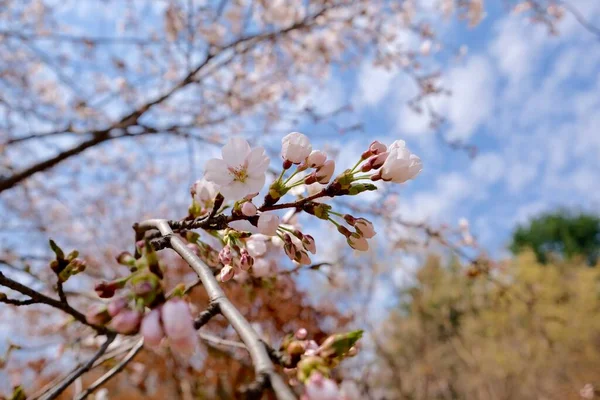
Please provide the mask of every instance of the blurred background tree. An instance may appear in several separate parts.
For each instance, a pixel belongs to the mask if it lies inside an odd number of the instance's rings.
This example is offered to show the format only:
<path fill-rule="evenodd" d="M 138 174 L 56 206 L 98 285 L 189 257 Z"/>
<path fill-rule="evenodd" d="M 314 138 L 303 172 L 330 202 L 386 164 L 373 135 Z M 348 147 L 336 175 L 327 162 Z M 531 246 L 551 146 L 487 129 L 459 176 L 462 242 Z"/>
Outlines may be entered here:
<path fill-rule="evenodd" d="M 559 210 L 554 212 L 543 214 L 533 219 L 525 225 L 519 226 L 514 232 L 510 246 L 511 251 L 516 254 L 528 249 L 534 252 L 539 262 L 546 264 L 556 257 L 572 261 L 576 257 L 581 257 L 590 265 L 595 265 L 598 259 L 600 248 L 600 218 L 596 215 L 581 213 L 570 212 L 566 210 Z"/>
<path fill-rule="evenodd" d="M 448 264 L 436 256 L 430 256 L 418 273 L 416 284 L 399 294 L 400 301 L 383 326 L 377 351 L 381 358 L 380 373 L 383 397 L 394 399 L 579 399 L 578 390 L 589 382 L 597 382 L 600 362 L 600 321 L 594 317 L 600 306 L 600 272 L 581 263 L 563 262 L 550 269 L 537 262 L 533 253 L 524 252 L 516 261 L 496 270 L 489 280 L 483 276 L 475 278 L 465 273 L 467 268 L 454 261 Z"/>

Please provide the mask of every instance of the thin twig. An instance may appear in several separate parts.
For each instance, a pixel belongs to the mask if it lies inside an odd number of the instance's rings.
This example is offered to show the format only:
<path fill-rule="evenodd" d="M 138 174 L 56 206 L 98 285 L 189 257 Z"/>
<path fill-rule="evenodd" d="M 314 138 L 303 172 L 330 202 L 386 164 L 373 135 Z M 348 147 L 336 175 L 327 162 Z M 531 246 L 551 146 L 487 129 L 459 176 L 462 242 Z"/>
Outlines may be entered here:
<path fill-rule="evenodd" d="M 143 339 L 140 339 L 138 342 L 123 359 L 115 366 L 97 380 L 85 390 L 75 397 L 75 400 L 82 400 L 84 399 L 115 376 L 125 368 L 128 363 L 132 360 L 143 347 Z"/>
<path fill-rule="evenodd" d="M 194 322 L 194 328 L 199 329 L 207 323 L 208 323 L 211 318 L 220 313 L 219 307 L 219 303 L 210 303 L 206 310 L 202 311 L 196 318 Z"/>
<path fill-rule="evenodd" d="M 91 369 L 94 364 L 107 350 L 109 345 L 114 341 L 116 334 L 112 333 L 107 336 L 105 341 L 100 348 L 89 361 L 69 375 L 59 384 L 51 389 L 45 396 L 40 398 L 40 400 L 52 400 L 58 397 L 62 392 L 68 388 L 71 383 Z"/>
<path fill-rule="evenodd" d="M 29 304 L 45 304 L 61 310 L 70 315 L 75 319 L 80 322 L 95 329 L 99 333 L 105 334 L 109 332 L 107 328 L 94 325 L 88 323 L 84 315 L 72 307 L 67 303 L 54 299 L 9 278 L 0 271 L 0 285 L 16 291 L 31 298 L 34 302 Z"/>
<path fill-rule="evenodd" d="M 199 337 L 203 340 L 209 342 L 214 345 L 218 345 L 222 346 L 238 348 L 246 350 L 246 346 L 242 343 L 238 341 L 229 340 L 227 339 L 223 339 L 217 336 L 203 332 L 199 332 Z"/>

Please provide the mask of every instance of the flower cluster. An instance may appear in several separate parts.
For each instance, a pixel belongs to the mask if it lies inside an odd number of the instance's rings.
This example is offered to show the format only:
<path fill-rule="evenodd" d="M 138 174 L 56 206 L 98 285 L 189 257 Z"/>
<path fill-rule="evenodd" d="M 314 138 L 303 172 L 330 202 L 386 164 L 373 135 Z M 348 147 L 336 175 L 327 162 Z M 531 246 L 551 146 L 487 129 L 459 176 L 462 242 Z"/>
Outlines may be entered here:
<path fill-rule="evenodd" d="M 281 239 L 285 254 L 292 260 L 300 264 L 311 264 L 309 253 L 316 254 L 316 244 L 313 237 L 299 231 L 296 227 L 286 225 L 274 211 L 285 207 L 277 204 L 288 193 L 300 196 L 296 202 L 288 203 L 287 207 L 306 212 L 333 224 L 354 250 L 365 251 L 369 249 L 368 239 L 373 238 L 376 233 L 371 222 L 366 219 L 334 211 L 332 206 L 321 201 L 338 196 L 353 195 L 378 189 L 372 182 L 377 181 L 403 183 L 417 176 L 423 168 L 419 157 L 410 152 L 402 140 L 395 141 L 389 147 L 377 141 L 373 142 L 351 169 L 347 169 L 335 177 L 335 162 L 323 151 L 314 149 L 308 137 L 298 132 L 293 132 L 283 137 L 281 146 L 282 169 L 280 174 L 269 186 L 262 205 L 258 206 L 253 202 L 263 187 L 270 162 L 262 147 L 252 148 L 243 138 L 233 138 L 222 148 L 222 159 L 210 159 L 205 166 L 205 177 L 195 183 L 192 189 L 193 204 L 190 208 L 190 219 L 205 215 L 215 207 L 217 192 L 233 203 L 228 221 L 229 228 L 211 234 L 221 239 L 223 248 L 219 254 L 219 259 L 223 266 L 220 275 L 222 282 L 233 278 L 237 271 L 246 271 L 253 266 L 253 256 L 247 251 L 246 244 L 250 235 L 258 233 Z M 231 206 L 225 205 L 221 210 L 213 210 L 213 214 L 219 214 Z M 308 189 L 308 197 L 302 197 L 303 187 Z"/>
<path fill-rule="evenodd" d="M 295 381 L 299 381 L 305 384 L 305 400 L 342 400 L 342 394 L 336 382 L 329 378 L 331 370 L 346 358 L 355 356 L 358 352 L 357 343 L 362 336 L 362 330 L 347 333 L 330 335 L 320 346 L 313 340 L 307 340 L 308 332 L 304 329 L 300 329 L 293 335 L 288 335 L 282 343 L 281 350 L 290 357 L 290 365 L 285 371 Z"/>
<path fill-rule="evenodd" d="M 158 346 L 164 338 L 168 338 L 170 347 L 174 350 L 182 354 L 189 354 L 193 353 L 197 345 L 196 334 L 191 313 L 188 304 L 180 298 L 174 298 L 169 300 L 163 305 L 152 310 L 145 315 L 142 321 L 140 331 L 146 343 L 152 346 Z"/>
<path fill-rule="evenodd" d="M 104 326 L 118 333 L 125 334 L 135 334 L 140 332 L 148 345 L 155 346 L 159 345 L 164 338 L 168 338 L 168 342 L 172 349 L 184 355 L 193 353 L 197 342 L 192 316 L 187 303 L 177 295 L 182 294 L 176 291 L 171 298 L 167 299 L 163 289 L 162 272 L 157 255 L 149 244 L 142 240 L 137 243 L 138 258 L 126 252 L 119 254 L 116 260 L 121 264 L 127 266 L 131 272 L 128 276 L 113 281 L 97 283 L 95 289 L 100 298 L 112 299 L 106 304 L 93 304 L 86 313 L 86 319 L 88 323 L 98 326 Z"/>
<path fill-rule="evenodd" d="M 255 201 L 265 183 L 270 161 L 262 147 L 252 148 L 243 138 L 233 138 L 222 148 L 222 158 L 208 160 L 204 178 L 196 182 L 191 189 L 192 201 L 187 219 L 174 223 L 176 234 L 187 240 L 187 247 L 218 273 L 222 282 L 247 276 L 249 272 L 258 277 L 269 274 L 270 264 L 265 258 L 269 243 L 278 244 L 292 261 L 300 265 L 311 265 L 310 254 L 316 254 L 317 244 L 313 236 L 302 232 L 289 218 L 302 211 L 334 225 L 354 250 L 365 251 L 369 249 L 368 240 L 376 235 L 373 224 L 366 219 L 335 211 L 333 206 L 323 201 L 346 195 L 351 196 L 377 189 L 373 181 L 403 183 L 419 174 L 422 167 L 420 159 L 409 151 L 403 141 L 396 141 L 389 146 L 374 141 L 353 167 L 335 175 L 335 163 L 322 151 L 313 149 L 309 139 L 301 133 L 293 132 L 282 139 L 282 172 L 269 186 L 260 207 Z M 197 340 L 192 316 L 187 303 L 181 299 L 184 290 L 176 289 L 172 295 L 166 295 L 163 286 L 163 272 L 152 243 L 160 247 L 162 238 L 154 239 L 148 237 L 137 242 L 135 256 L 125 252 L 116 257 L 119 263 L 129 268 L 130 275 L 108 282 L 101 282 L 94 287 L 99 297 L 112 300 L 105 304 L 92 306 L 86 315 L 87 322 L 124 334 L 142 333 L 148 345 L 156 346 L 166 340 L 174 350 L 189 354 L 195 348 Z M 354 345 L 361 335 L 361 331 L 331 336 L 320 345 L 308 339 L 306 330 L 300 330 L 284 341 L 281 349 L 289 355 L 296 379 L 306 384 L 306 398 L 336 398 L 322 393 L 333 393 L 337 385 L 329 378 L 329 371 L 343 359 L 356 353 Z M 86 266 L 73 252 L 67 256 L 51 241 L 57 257 L 52 269 L 61 277 L 79 272 Z M 292 192 L 298 197 L 289 203 L 279 203 L 281 198 Z M 208 235 L 208 239 L 190 228 L 201 227 Z M 288 208 L 291 213 L 282 218 L 277 212 Z M 300 188 L 308 188 L 308 196 L 304 195 Z M 209 244 L 207 240 L 217 241 L 217 246 Z"/>

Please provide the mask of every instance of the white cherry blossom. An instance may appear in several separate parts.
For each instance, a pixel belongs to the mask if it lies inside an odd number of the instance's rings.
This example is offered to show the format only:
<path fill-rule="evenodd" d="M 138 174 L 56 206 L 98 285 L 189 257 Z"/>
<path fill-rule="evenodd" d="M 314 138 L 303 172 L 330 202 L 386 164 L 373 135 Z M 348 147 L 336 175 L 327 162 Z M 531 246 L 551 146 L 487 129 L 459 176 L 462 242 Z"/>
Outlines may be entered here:
<path fill-rule="evenodd" d="M 245 139 L 236 137 L 229 140 L 222 150 L 222 159 L 209 159 L 205 168 L 205 179 L 219 186 L 219 190 L 227 199 L 239 199 L 248 194 L 258 192 L 261 190 L 265 182 L 265 174 L 269 165 L 269 160 L 263 147 L 259 147 L 252 149 Z"/>

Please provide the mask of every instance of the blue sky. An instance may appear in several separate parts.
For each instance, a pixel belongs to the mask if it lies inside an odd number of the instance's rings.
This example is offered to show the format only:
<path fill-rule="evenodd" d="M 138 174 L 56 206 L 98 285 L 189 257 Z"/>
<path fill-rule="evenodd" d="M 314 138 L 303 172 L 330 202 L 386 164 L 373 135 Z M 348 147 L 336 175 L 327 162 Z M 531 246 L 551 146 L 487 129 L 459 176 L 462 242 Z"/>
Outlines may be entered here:
<path fill-rule="evenodd" d="M 306 126 L 306 132 L 317 142 L 341 146 L 340 168 L 349 163 L 375 138 L 389 142 L 396 139 L 405 139 L 410 148 L 424 160 L 424 171 L 417 179 L 402 187 L 398 213 L 406 219 L 456 225 L 460 217 L 467 217 L 481 245 L 495 255 L 503 255 L 508 238 L 514 226 L 545 210 L 565 207 L 600 212 L 600 192 L 596 187 L 600 172 L 600 44 L 600 39 L 584 29 L 568 13 L 560 24 L 558 36 L 549 35 L 545 26 L 531 24 L 526 18 L 491 7 L 483 22 L 476 28 L 468 29 L 462 24 L 453 23 L 440 26 L 448 43 L 467 45 L 467 55 L 459 60 L 442 55 L 437 61 L 443 72 L 443 84 L 452 90 L 452 95 L 432 102 L 449 121 L 441 131 L 445 137 L 476 145 L 479 151 L 476 159 L 470 159 L 464 151 L 451 149 L 427 125 L 427 119 L 411 111 L 405 102 L 416 93 L 414 83 L 403 73 L 374 68 L 368 59 L 354 71 L 333 73 L 325 86 L 315 96 L 320 104 L 343 105 L 350 99 L 357 112 L 356 118 L 365 124 L 364 133 L 321 137 Z M 600 25 L 600 1 L 571 2 L 595 25 Z"/>

